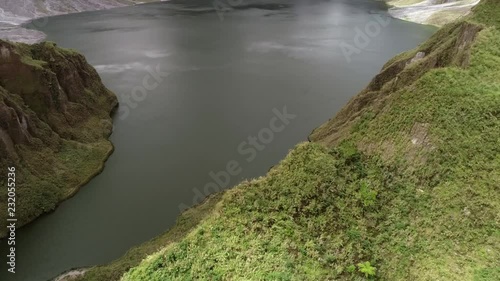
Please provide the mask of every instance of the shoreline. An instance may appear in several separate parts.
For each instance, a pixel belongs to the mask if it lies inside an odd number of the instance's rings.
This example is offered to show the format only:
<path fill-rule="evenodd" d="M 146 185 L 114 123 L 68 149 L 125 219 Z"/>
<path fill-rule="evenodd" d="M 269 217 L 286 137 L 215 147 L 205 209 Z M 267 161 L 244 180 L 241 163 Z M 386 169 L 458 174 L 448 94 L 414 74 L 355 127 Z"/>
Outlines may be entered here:
<path fill-rule="evenodd" d="M 25 15 L 9 11 L 5 11 L 4 7 L 0 7 L 0 39 L 29 44 L 35 44 L 44 41 L 46 37 L 46 34 L 38 30 L 37 27 L 43 27 L 50 17 L 71 14 L 75 14 L 83 12 L 98 11 L 137 5 L 164 1 L 166 0 L 116 0 L 115 2 L 107 4 L 101 4 L 104 6 L 93 8 L 96 6 L 72 7 L 77 10 L 66 11 L 52 10 L 46 7 L 45 6 L 46 12 L 42 13 L 37 13 L 37 11 L 24 11 Z M 27 17 L 25 13 L 31 13 L 33 17 Z M 36 22 L 40 20 L 40 24 Z"/>
<path fill-rule="evenodd" d="M 100 174 L 104 170 L 105 164 L 114 151 L 114 147 L 111 141 L 111 148 L 106 154 L 102 163 L 99 167 L 96 172 L 91 175 L 87 178 L 70 192 L 69 192 L 67 196 L 57 204 L 56 208 L 63 202 L 69 199 L 75 195 L 79 190 L 94 178 Z M 53 280 L 57 281 L 70 280 L 77 278 L 84 275 L 91 268 L 85 267 L 81 268 L 71 269 L 60 275 Z M 410 6 L 394 7 L 389 6 L 389 12 L 391 16 L 397 18 L 401 19 L 403 18 L 396 17 L 390 13 L 390 10 L 395 8 L 399 9 L 411 7 L 419 7 L 421 6 L 409 5 Z M 28 23 L 29 24 L 36 20 L 41 18 L 32 19 L 18 26 L 24 29 L 23 26 Z M 189 208 L 190 209 L 196 208 L 199 205 L 203 204 L 207 197 L 204 201 L 196 205 Z M 25 224 L 26 225 L 36 220 L 36 217 L 35 219 Z M 308 135 L 308 141 L 311 142 L 310 135 Z M 275 166 L 271 166 L 269 170 L 270 170 Z M 51 212 L 44 214 L 45 215 L 50 214 Z M 313 129 L 313 133 L 314 132 L 317 128 Z M 477 0 L 476 4 L 480 2 Z M 50 16 L 56 16 L 55 14 Z M 426 2 L 425 0 L 421 3 Z M 422 24 L 427 24 L 425 23 L 419 23 Z"/>
<path fill-rule="evenodd" d="M 389 6 L 388 11 L 391 16 L 398 19 L 421 24 L 437 26 L 440 27 L 448 23 L 456 20 L 470 13 L 471 9 L 481 2 L 481 0 L 456 0 L 453 2 L 447 2 L 443 0 L 441 4 L 435 3 L 440 0 L 389 0 L 385 1 Z"/>
<path fill-rule="evenodd" d="M 86 185 L 93 179 L 103 172 L 105 167 L 106 162 L 113 153 L 115 149 L 113 143 L 109 141 L 109 137 L 105 140 L 112 146 L 105 154 L 101 163 L 94 172 L 84 179 L 83 181 L 73 188 L 71 190 L 67 195 L 58 202 L 53 210 L 48 212 L 42 213 L 42 214 L 23 224 L 20 224 L 16 229 L 16 231 L 34 222 L 43 216 L 49 215 L 57 210 L 58 207 L 64 202 L 70 199 L 78 193 L 78 191 Z M 7 232 L 3 233 L 3 231 L 0 235 L 0 241 L 3 241 L 7 236 Z"/>
<path fill-rule="evenodd" d="M 49 279 L 49 281 L 69 281 L 74 280 L 85 275 L 85 273 L 90 269 L 87 267 L 81 267 L 83 268 L 79 268 L 71 269 L 63 273 L 52 279 Z"/>
<path fill-rule="evenodd" d="M 222 200 L 222 196 L 231 188 L 207 195 L 202 201 L 186 209 L 179 214 L 174 224 L 170 228 L 147 241 L 131 247 L 122 255 L 116 259 L 107 263 L 90 266 L 84 266 L 70 269 L 61 273 L 47 281 L 67 281 L 80 280 L 88 274 L 93 275 L 97 271 L 103 270 L 104 271 L 108 270 L 110 267 L 114 269 L 125 270 L 131 266 L 137 266 L 146 257 L 155 253 L 167 244 L 178 242 L 181 239 L 196 227 L 202 221 L 216 210 L 218 203 Z M 111 279 L 115 281 L 120 279 Z"/>
<path fill-rule="evenodd" d="M 438 4 L 434 4 L 435 0 L 381 0 L 387 4 L 389 15 L 394 18 L 416 23 L 429 25 L 440 26 L 457 19 L 466 14 L 481 1 L 479 0 L 458 0 L 454 2 Z M 9 12 L 9 16 L 0 19 L 0 39 L 8 40 L 14 42 L 20 42 L 30 44 L 38 43 L 45 40 L 46 36 L 43 32 L 39 31 L 37 27 L 43 27 L 51 16 L 55 16 L 80 13 L 90 11 L 97 11 L 158 2 L 162 2 L 165 0 L 145 0 L 141 1 L 127 0 L 127 3 L 121 1 L 112 6 L 105 6 L 104 8 L 90 9 L 84 9 L 73 11 L 64 12 L 58 11 L 50 11 L 32 18 L 22 16 Z"/>
<path fill-rule="evenodd" d="M 106 163 L 113 153 L 115 149 L 114 144 L 109 140 L 113 132 L 112 130 L 102 141 L 109 142 L 110 147 L 103 156 L 102 160 L 97 168 L 83 180 L 77 185 L 73 188 L 55 205 L 54 209 L 48 212 L 45 212 L 35 217 L 29 221 L 16 227 L 16 231 L 34 222 L 43 216 L 49 215 L 57 210 L 58 207 L 64 202 L 70 199 L 78 193 L 78 191 L 86 185 L 93 179 L 103 172 L 105 167 Z M 110 114 L 110 118 L 114 116 L 119 106 L 118 101 L 111 110 Z M 8 232 L 6 230 L 4 234 L 3 230 L 0 234 L 0 241 L 4 241 L 7 236 Z M 113 120 L 111 119 L 111 123 Z"/>
<path fill-rule="evenodd" d="M 397 179 L 393 182 L 396 189 L 407 188 L 407 192 L 401 193 L 401 203 L 399 207 L 403 211 L 399 213 L 401 219 L 395 219 L 392 216 L 394 214 L 392 206 L 390 204 L 394 199 L 389 197 L 387 201 L 389 204 L 379 203 L 381 206 L 386 206 L 390 216 L 384 216 L 384 218 L 391 217 L 387 219 L 388 225 L 395 225 L 397 229 L 400 222 L 408 218 L 409 220 L 421 217 L 420 213 L 410 215 L 405 212 L 408 208 L 414 210 L 413 206 L 419 207 L 424 206 L 422 213 L 432 219 L 426 219 L 426 225 L 422 226 L 418 224 L 416 226 L 406 227 L 402 231 L 394 232 L 396 234 L 394 238 L 387 240 L 385 233 L 392 233 L 392 228 L 388 227 L 386 230 L 373 226 L 373 224 L 366 224 L 374 228 L 373 233 L 368 233 L 366 237 L 370 237 L 374 235 L 383 235 L 382 241 L 377 241 L 380 248 L 387 252 L 386 254 L 389 257 L 396 257 L 392 259 L 384 259 L 386 257 L 383 255 L 377 257 L 377 273 L 373 270 L 373 275 L 377 274 L 378 279 L 390 279 L 390 280 L 413 280 L 414 279 L 422 280 L 434 279 L 444 276 L 443 273 L 448 273 L 445 277 L 448 280 L 457 280 L 464 277 L 469 280 L 473 275 L 476 281 L 476 277 L 490 272 L 489 270 L 494 270 L 494 264 L 495 258 L 493 256 L 492 261 L 488 260 L 483 251 L 480 250 L 483 248 L 472 242 L 470 236 L 461 237 L 461 239 L 456 238 L 458 236 L 450 235 L 450 240 L 454 243 L 462 242 L 475 248 L 480 248 L 475 252 L 473 250 L 472 256 L 454 251 L 446 252 L 449 248 L 447 243 L 443 243 L 439 238 L 434 238 L 442 233 L 440 228 L 432 229 L 436 223 L 434 220 L 436 213 L 440 213 L 431 208 L 425 208 L 426 206 L 436 206 L 435 202 L 444 201 L 450 205 L 442 205 L 439 209 L 447 210 L 457 205 L 448 202 L 449 194 L 440 195 L 438 198 L 422 198 L 417 197 L 418 201 L 409 196 L 415 194 L 414 188 L 422 186 L 432 186 L 434 183 L 432 179 L 424 183 L 421 182 L 420 179 L 430 179 L 427 175 L 433 173 L 421 168 L 421 174 L 417 174 L 418 177 L 415 179 L 415 174 L 413 174 L 413 168 L 410 173 L 391 172 L 398 169 L 393 167 L 400 167 L 400 161 L 391 161 L 390 159 L 382 159 L 375 157 L 372 159 L 367 158 L 365 159 L 360 156 L 363 152 L 357 150 L 362 145 L 355 142 L 359 139 L 352 138 L 345 140 L 351 141 L 356 149 L 354 152 L 350 146 L 343 146 L 343 152 L 349 161 L 360 161 L 354 165 L 355 169 L 347 170 L 347 172 L 355 173 L 356 170 L 362 170 L 360 174 L 365 172 L 359 167 L 367 162 L 369 166 L 370 160 L 373 160 L 374 167 L 380 167 L 384 169 L 379 171 L 384 176 L 381 176 L 381 181 L 372 181 L 374 183 L 382 186 L 391 186 L 391 180 L 387 181 L 386 174 L 395 176 Z M 362 91 L 344 107 L 348 114 L 340 117 L 334 117 L 334 121 L 339 118 L 339 124 L 330 124 L 329 128 L 324 129 L 324 134 L 316 136 L 314 141 L 329 147 L 331 146 L 340 146 L 338 142 L 336 143 L 327 137 L 330 137 L 332 132 L 336 132 L 335 129 L 341 128 L 343 124 L 348 124 L 348 128 L 345 132 L 346 134 L 358 134 L 359 138 L 376 134 L 365 134 L 352 130 L 357 124 L 361 124 L 360 117 L 364 109 L 375 109 L 388 115 L 387 111 L 383 111 L 391 106 L 395 107 L 401 104 L 394 103 L 389 105 L 385 104 L 379 108 L 379 102 L 381 102 L 372 96 L 377 96 L 382 99 L 388 98 L 400 99 L 402 103 L 407 104 L 408 99 L 413 98 L 412 95 L 417 87 L 414 87 L 417 82 L 424 81 L 426 74 L 433 74 L 437 76 L 442 74 L 431 73 L 435 68 L 458 70 L 454 73 L 458 79 L 463 77 L 458 72 L 462 66 L 464 69 L 468 61 L 468 55 L 472 55 L 466 51 L 472 52 L 471 46 L 475 42 L 475 35 L 482 31 L 481 21 L 474 22 L 474 19 L 451 24 L 434 34 L 433 37 L 418 47 L 392 59 L 386 65 L 379 75 L 375 76 L 374 82 L 383 83 L 378 89 L 373 89 L 380 85 L 372 85 L 373 88 L 367 87 L 366 91 Z M 299 188 L 304 182 L 300 177 L 297 184 L 295 185 L 289 183 L 286 172 L 281 173 L 285 184 L 280 184 L 279 180 L 273 180 L 268 183 L 269 189 L 265 190 L 260 194 L 254 190 L 248 192 L 248 201 L 240 200 L 244 191 L 236 192 L 234 197 L 225 198 L 236 199 L 237 204 L 247 203 L 250 206 L 254 199 L 258 206 L 252 209 L 241 209 L 234 207 L 234 212 L 229 208 L 226 216 L 222 215 L 208 224 L 199 228 L 197 232 L 192 232 L 193 234 L 183 240 L 178 248 L 173 249 L 173 247 L 170 248 L 166 245 L 152 256 L 149 256 L 143 261 L 139 267 L 135 267 L 128 271 L 130 274 L 122 275 L 122 280 L 147 280 L 153 276 L 160 276 L 167 279 L 167 276 L 178 277 L 181 275 L 175 266 L 177 265 L 183 266 L 189 265 L 191 270 L 198 274 L 198 276 L 202 274 L 200 268 L 209 268 L 211 270 L 215 268 L 214 271 L 219 270 L 224 273 L 219 273 L 219 276 L 223 277 L 232 276 L 236 269 L 238 270 L 241 264 L 230 263 L 225 260 L 219 262 L 222 263 L 222 267 L 217 264 L 218 260 L 215 260 L 215 263 L 209 263 L 208 261 L 206 267 L 200 266 L 200 264 L 192 261 L 199 257 L 195 254 L 193 260 L 185 257 L 194 251 L 200 256 L 210 256 L 214 252 L 217 254 L 222 250 L 223 252 L 226 248 L 218 248 L 221 242 L 226 242 L 223 246 L 228 245 L 229 251 L 237 249 L 238 251 L 243 251 L 237 242 L 244 241 L 248 246 L 244 249 L 253 249 L 252 247 L 254 244 L 242 239 L 246 239 L 245 232 L 238 237 L 235 232 L 243 232 L 238 228 L 241 225 L 252 225 L 253 223 L 258 224 L 260 220 L 265 222 L 263 223 L 264 227 L 259 227 L 258 229 L 251 228 L 248 232 L 257 233 L 254 239 L 256 241 L 266 238 L 262 232 L 266 224 L 271 228 L 274 221 L 272 216 L 268 222 L 265 219 L 255 220 L 243 218 L 251 211 L 254 216 L 259 211 L 263 213 L 263 217 L 266 218 L 266 212 L 272 211 L 283 212 L 293 209 L 284 207 L 282 205 L 271 203 L 276 200 L 277 196 L 269 196 L 269 208 L 266 209 L 261 207 L 264 203 L 256 201 L 261 199 L 257 196 L 269 192 L 271 187 L 277 189 L 281 187 L 290 185 Z M 415 272 L 408 272 L 408 266 L 413 266 L 414 260 L 419 260 L 414 258 L 417 253 L 423 257 L 427 257 L 428 253 L 444 253 L 440 251 L 442 248 L 447 257 L 456 258 L 459 261 L 464 261 L 461 264 L 464 266 L 458 270 L 452 268 L 455 265 L 455 260 L 445 263 L 445 266 L 439 263 L 441 261 L 439 258 L 431 259 L 431 260 L 420 259 L 425 261 L 419 265 L 427 270 L 428 274 L 422 277 L 420 270 Z M 410 115 L 412 119 L 408 124 L 400 124 L 401 128 L 398 132 L 402 132 L 404 137 L 398 140 L 401 144 L 412 143 L 415 144 L 411 138 L 406 138 L 408 132 L 411 127 L 413 132 L 416 124 L 421 124 L 420 116 L 411 116 L 403 106 L 403 109 L 395 112 L 388 116 L 379 117 L 382 121 L 395 120 L 389 117 L 399 117 L 398 119 L 407 118 Z M 410 251 L 397 252 L 400 250 L 400 245 L 407 242 L 408 237 L 413 236 L 408 234 L 417 233 L 422 229 L 425 231 L 425 235 L 428 235 L 432 241 L 441 242 L 436 248 L 434 243 L 426 246 L 428 247 L 421 249 L 421 244 L 409 245 L 408 247 L 410 250 L 413 247 L 416 249 L 416 254 Z M 485 234 L 478 233 L 477 226 L 467 224 L 466 226 L 470 228 L 463 228 L 455 226 L 459 224 L 453 221 L 452 224 L 455 228 L 445 225 L 447 231 L 455 231 L 455 233 L 463 233 L 469 231 L 482 238 L 478 239 L 480 246 L 489 244 L 481 241 L 487 241 L 483 237 L 489 237 L 491 234 L 485 229 Z M 421 89 L 417 93 L 423 93 L 432 98 L 435 97 L 435 89 L 442 84 L 441 79 L 427 80 L 436 85 L 424 86 L 420 85 Z M 377 132 L 377 129 L 382 128 L 384 134 L 380 134 L 380 139 L 384 140 L 387 135 L 394 139 L 397 139 L 399 135 L 390 136 L 390 129 L 384 130 L 386 122 L 381 122 L 382 125 L 376 126 L 370 133 Z M 328 189 L 335 181 L 327 177 L 324 181 L 317 180 L 315 177 L 314 187 L 311 192 L 318 193 L 318 186 L 322 185 L 319 183 L 324 182 Z M 425 50 L 427 52 L 428 48 L 434 50 L 422 59 L 425 60 L 418 65 L 418 62 L 415 62 L 415 54 L 422 53 Z M 225 224 L 218 222 L 224 221 L 224 218 L 231 218 L 239 213 L 242 218 L 234 222 Z M 387 153 L 382 144 L 380 151 L 366 151 L 366 156 Z M 293 236 L 291 234 L 296 228 L 293 228 L 294 224 L 290 227 L 291 230 L 283 234 L 285 238 L 281 240 L 290 243 L 288 239 Z M 347 226 L 344 229 L 340 229 L 341 234 L 339 236 L 347 236 L 347 239 L 352 239 L 350 235 L 345 235 L 346 232 L 351 231 L 354 228 Z M 436 65 L 432 60 L 447 59 L 450 55 L 457 58 L 445 60 L 445 65 Z M 435 103 L 430 109 L 435 112 L 441 112 L 442 106 L 440 103 Z M 466 212 L 465 216 L 470 216 L 470 212 L 467 207 L 463 210 L 453 210 L 459 217 L 463 212 Z M 442 226 L 445 222 L 449 221 L 449 217 L 446 214 L 438 217 Z M 419 100 L 415 98 L 414 102 L 417 106 L 420 106 L 421 109 L 427 110 L 429 106 L 420 102 L 420 105 L 418 105 Z M 452 124 L 456 123 L 458 126 L 462 126 L 463 122 L 459 119 L 446 120 Z M 273 253 L 279 252 L 279 247 L 272 245 L 268 249 Z M 287 257 L 290 254 L 290 248 L 288 247 L 282 250 L 283 256 Z M 259 267 L 248 267 L 247 272 L 255 274 Z M 346 265 L 352 264 L 352 256 L 346 255 L 345 262 Z M 334 240 L 335 246 L 342 249 L 339 251 L 341 254 L 344 247 L 337 240 Z M 385 190 L 383 188 L 382 191 L 388 194 L 393 193 L 395 189 L 389 187 Z M 337 186 L 343 186 L 354 178 L 346 176 L 346 181 Z M 297 209 L 300 208 L 298 199 L 289 205 L 294 206 Z M 362 184 L 371 179 L 356 178 L 354 181 L 359 181 Z M 269 241 L 275 237 L 276 231 L 268 231 L 270 238 Z M 414 166 L 412 167 L 411 164 L 408 164 L 409 169 L 414 167 L 419 168 L 419 161 L 414 161 Z M 455 59 L 462 60 L 466 63 L 461 65 L 455 65 Z M 448 185 L 449 179 L 445 179 L 443 188 L 447 189 L 451 187 Z M 450 131 L 442 131 L 441 134 L 435 133 L 438 136 L 446 136 Z M 419 66 L 422 71 L 416 74 L 414 71 L 416 66 Z M 312 217 L 320 217 L 322 220 L 319 223 L 324 223 L 323 217 L 313 213 Z M 367 248 L 377 247 L 376 243 L 369 243 Z M 449 157 L 449 153 L 443 152 L 440 156 L 446 158 Z M 465 166 L 469 164 L 467 155 L 462 165 Z M 460 184 L 457 186 L 457 190 L 461 190 L 460 185 L 461 179 L 457 176 L 457 181 Z M 435 101 L 437 102 L 449 103 L 447 100 L 440 100 L 437 97 Z M 316 251 L 310 260 L 316 260 L 318 255 Z M 470 168 L 469 173 L 474 175 L 477 170 Z M 402 184 L 399 176 L 406 178 L 404 182 L 409 184 Z M 318 208 L 321 212 L 334 204 L 327 205 L 325 208 Z M 463 106 L 460 105 L 454 105 L 459 112 Z M 266 186 L 266 184 L 259 185 L 255 189 L 261 189 Z M 318 165 L 318 167 L 329 167 L 326 160 L 324 165 Z M 455 44 L 460 45 L 460 50 L 458 51 L 454 48 Z M 349 165 L 347 161 L 340 161 L 341 165 Z M 322 157 L 314 155 L 309 158 L 320 159 Z M 298 167 L 314 167 L 314 165 L 303 165 Z M 339 264 L 338 261 L 328 262 L 331 267 L 333 263 Z M 379 270 L 385 277 L 389 276 L 391 278 L 381 278 Z M 402 90 L 405 90 L 407 96 L 402 97 Z M 400 238 L 401 244 L 392 242 Z M 257 265 L 260 266 L 259 262 L 262 263 L 259 259 L 254 258 L 254 261 L 257 260 Z M 358 190 L 359 185 L 357 184 L 351 187 Z M 309 226 L 304 232 L 309 233 L 311 231 Z M 398 84 L 395 83 L 402 78 L 403 83 Z M 465 97 L 462 101 L 466 105 L 468 101 Z M 480 145 L 485 145 L 482 143 L 482 139 L 476 142 Z M 318 243 L 323 251 L 323 245 L 327 243 Z M 494 207 L 491 208 L 493 217 L 495 213 Z M 413 67 L 405 67 L 411 63 L 414 63 Z M 495 146 L 494 139 L 491 146 L 494 150 Z M 209 229 L 213 232 L 206 234 L 206 229 Z M 359 160 L 352 160 L 354 154 Z M 359 227 L 360 224 L 353 223 L 354 227 Z M 480 86 L 484 81 L 475 82 Z M 324 236 L 322 231 L 316 237 L 321 234 L 320 239 Z M 412 263 L 401 262 L 401 260 L 407 260 Z M 417 192 L 424 192 L 422 189 L 416 189 Z M 279 257 L 279 254 L 273 255 L 272 258 Z M 374 251 L 376 253 L 372 255 L 377 256 L 380 252 Z M 441 120 L 433 116 L 438 123 Z M 330 168 L 327 170 L 330 174 L 333 169 Z M 403 152 L 403 157 L 410 153 Z M 338 219 L 335 216 L 332 220 L 334 222 Z M 477 268 L 481 268 L 482 271 L 478 273 Z M 264 268 L 270 271 L 277 267 L 269 269 L 265 267 Z M 473 148 L 470 150 L 473 154 L 475 152 Z M 376 169 L 368 169 L 369 171 L 376 171 Z M 432 255 L 432 257 L 438 257 L 438 254 Z M 352 253 L 351 248 L 348 249 L 349 253 Z M 462 85 L 453 85 L 458 88 Z M 393 256 L 393 253 L 398 253 L 397 256 Z M 206 241 L 198 242 L 204 238 Z M 305 200 L 310 199 L 310 197 L 305 197 Z M 225 234 L 225 229 L 230 229 Z M 311 222 L 308 219 L 305 224 Z M 396 271 L 397 275 L 391 275 Z M 350 192 L 347 197 L 352 196 Z M 470 34 L 466 37 L 463 34 Z M 389 167 L 389 170 L 385 170 L 386 167 Z M 384 198 L 377 198 L 378 201 Z M 211 230 L 216 227 L 216 231 Z M 225 239 L 220 237 L 230 237 Z M 426 241 L 425 237 L 421 241 Z M 310 239 L 307 243 L 312 243 Z M 249 255 L 245 256 L 245 261 Z M 295 273 L 291 270 L 287 272 Z M 228 263 L 231 267 L 227 268 Z M 283 270 L 279 273 L 288 271 Z M 425 132 L 425 138 L 428 136 Z M 366 221 L 372 221 L 371 218 Z M 225 236 L 221 234 L 219 232 L 227 235 Z M 433 232 L 437 234 L 434 237 Z M 479 257 L 475 260 L 474 259 L 476 256 Z M 476 42 L 480 42 L 479 38 Z M 442 115 L 450 115 L 446 113 Z M 461 143 L 461 139 L 457 143 Z M 436 186 L 441 187 L 437 183 Z M 484 186 L 486 190 L 488 186 Z M 283 262 L 287 262 L 286 258 Z M 366 262 L 370 266 L 370 262 Z M 192 268 L 196 268 L 196 272 Z M 355 123 L 352 120 L 358 121 Z M 328 196 L 323 197 L 323 200 Z M 463 200 L 461 197 L 458 200 Z M 226 203 L 223 201 L 220 204 Z M 260 207 L 264 210 L 259 210 Z M 208 250 L 216 249 L 215 251 Z M 261 254 L 261 257 L 266 254 Z M 240 188 L 247 188 L 247 186 Z M 287 195 L 285 191 L 283 194 Z M 314 203 L 321 200 L 314 201 Z M 269 251 L 262 251 L 268 253 Z M 381 119 L 387 117 L 387 119 Z M 329 156 L 331 153 L 327 153 Z M 298 159 L 304 159 L 304 157 Z M 303 170 L 300 170 L 300 174 Z M 380 192 L 378 189 L 376 192 Z M 237 240 L 243 237 L 241 240 Z M 280 245 L 278 242 L 276 245 Z M 358 264 L 358 267 L 362 267 Z M 339 275 L 343 272 L 338 273 Z M 496 72 L 493 70 L 491 72 Z M 449 94 L 449 92 L 444 93 Z M 461 163 L 455 165 L 460 165 Z M 467 195 L 464 196 L 465 199 Z M 429 201 L 422 200 L 425 199 Z"/>

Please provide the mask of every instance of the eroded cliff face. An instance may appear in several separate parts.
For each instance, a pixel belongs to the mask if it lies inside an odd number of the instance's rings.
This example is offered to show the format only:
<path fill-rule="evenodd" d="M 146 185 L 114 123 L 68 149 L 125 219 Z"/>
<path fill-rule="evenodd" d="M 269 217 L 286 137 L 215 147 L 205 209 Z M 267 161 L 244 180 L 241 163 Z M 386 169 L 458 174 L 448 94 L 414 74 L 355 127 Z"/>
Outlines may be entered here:
<path fill-rule="evenodd" d="M 117 97 L 103 85 L 95 69 L 88 64 L 83 56 L 71 50 L 59 48 L 53 43 L 48 42 L 32 45 L 0 41 L 0 166 L 4 172 L 10 165 L 17 168 L 17 213 L 19 225 L 23 225 L 45 212 L 53 210 L 58 203 L 70 196 L 83 184 L 102 169 L 103 163 L 113 148 L 107 137 L 111 134 L 112 122 L 110 115 L 117 106 Z M 0 194 L 2 202 L 7 202 L 3 188 Z M 1 220 L 5 221 L 6 210 L 1 210 Z M 1 180 L 4 185 L 5 175 L 1 175 Z M 6 234 L 3 227 L 0 236 Z"/>
<path fill-rule="evenodd" d="M 452 67 L 467 68 L 470 62 L 470 51 L 476 37 L 483 27 L 477 24 L 464 21 L 450 25 L 440 30 L 429 40 L 414 50 L 401 54 L 390 60 L 361 93 L 356 96 L 333 118 L 321 126 L 315 129 L 310 136 L 311 140 L 329 145 L 338 145 L 353 130 L 353 126 L 366 117 L 367 112 L 373 115 L 382 111 L 394 94 L 404 88 L 410 87 L 424 75 L 433 69 Z"/>

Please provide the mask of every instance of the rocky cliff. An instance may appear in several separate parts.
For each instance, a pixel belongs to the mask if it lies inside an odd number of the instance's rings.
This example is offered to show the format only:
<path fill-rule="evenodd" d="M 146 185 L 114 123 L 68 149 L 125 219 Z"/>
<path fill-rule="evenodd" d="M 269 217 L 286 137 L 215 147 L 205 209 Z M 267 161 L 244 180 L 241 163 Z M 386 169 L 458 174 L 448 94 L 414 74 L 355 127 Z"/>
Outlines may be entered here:
<path fill-rule="evenodd" d="M 16 166 L 17 189 L 16 193 L 18 226 L 25 224 L 45 212 L 53 210 L 60 201 L 69 197 L 83 184 L 101 169 L 104 161 L 112 150 L 112 145 L 107 139 L 111 132 L 112 124 L 110 115 L 117 105 L 117 99 L 102 83 L 96 71 L 88 64 L 83 56 L 71 50 L 59 48 L 53 43 L 48 42 L 32 45 L 0 41 L 0 166 L 3 173 L 0 178 L 2 186 L 6 186 L 5 180 L 7 167 Z M 3 203 L 0 212 L 0 221 L 5 222 L 6 211 Z M 5 187 L 0 192 L 0 202 L 7 202 Z M 5 235 L 5 228 L 1 227 L 0 236 Z"/>

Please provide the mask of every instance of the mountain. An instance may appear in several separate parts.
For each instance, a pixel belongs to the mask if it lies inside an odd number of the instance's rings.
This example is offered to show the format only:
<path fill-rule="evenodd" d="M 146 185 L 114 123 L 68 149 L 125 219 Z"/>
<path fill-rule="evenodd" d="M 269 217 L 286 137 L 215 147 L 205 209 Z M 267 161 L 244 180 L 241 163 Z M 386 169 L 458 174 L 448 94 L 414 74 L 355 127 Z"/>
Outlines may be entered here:
<path fill-rule="evenodd" d="M 88 64 L 83 56 L 72 50 L 59 48 L 53 43 L 47 42 L 31 45 L 20 43 L 12 43 L 0 40 L 0 165 L 2 171 L 7 171 L 7 167 L 16 167 L 16 214 L 18 228 L 42 214 L 53 210 L 59 202 L 71 196 L 92 177 L 102 170 L 104 162 L 112 151 L 114 147 L 107 139 L 112 129 L 112 121 L 110 115 L 117 106 L 117 98 L 102 83 L 95 69 Z M 7 211 L 6 204 L 1 204 L 0 221 L 6 222 Z M 7 189 L 0 189 L 0 202 L 7 202 Z M 6 235 L 6 227 L 1 227 L 0 238 Z M 6 180 L 3 176 L 0 180 L 1 186 L 7 186 Z"/>
<path fill-rule="evenodd" d="M 500 0 L 483 0 L 467 17 L 445 26 L 423 44 L 390 60 L 364 90 L 355 97 L 333 118 L 316 129 L 310 136 L 310 142 L 300 144 L 264 177 L 244 182 L 229 190 L 209 197 L 205 202 L 186 211 L 170 231 L 134 249 L 111 264 L 80 271 L 77 280 L 379 280 L 500 280 L 500 224 L 500 17 Z"/>

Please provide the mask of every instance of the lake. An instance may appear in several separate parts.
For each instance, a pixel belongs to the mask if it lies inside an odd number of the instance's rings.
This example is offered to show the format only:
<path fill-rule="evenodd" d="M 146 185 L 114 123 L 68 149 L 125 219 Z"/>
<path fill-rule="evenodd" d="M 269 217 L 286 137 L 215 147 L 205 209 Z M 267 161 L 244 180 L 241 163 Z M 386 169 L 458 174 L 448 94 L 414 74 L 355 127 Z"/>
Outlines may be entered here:
<path fill-rule="evenodd" d="M 389 18 L 384 3 L 368 0 L 299 1 L 239 1 L 240 5 L 216 10 L 211 1 L 191 1 L 183 0 L 133 6 L 124 8 L 51 17 L 39 29 L 60 46 L 78 49 L 99 72 L 106 86 L 117 94 L 121 102 L 120 111 L 116 114 L 114 132 L 111 138 L 116 150 L 106 164 L 105 170 L 79 191 L 77 195 L 61 204 L 54 213 L 42 217 L 17 231 L 17 273 L 7 275 L 6 264 L 1 263 L 0 280 L 44 281 L 72 268 L 106 263 L 123 255 L 128 249 L 160 234 L 172 226 L 183 207 L 189 206 L 210 192 L 236 184 L 242 180 L 264 175 L 270 167 L 277 164 L 295 144 L 306 140 L 312 130 L 330 118 L 357 93 L 362 90 L 388 59 L 405 50 L 416 47 L 434 32 L 435 28 Z M 6 242 L 1 241 L 2 256 L 6 251 Z"/>

